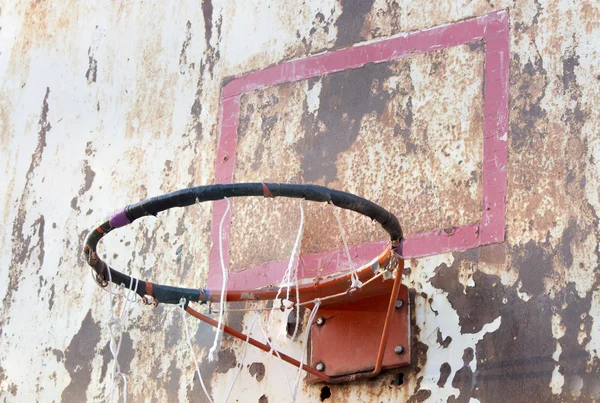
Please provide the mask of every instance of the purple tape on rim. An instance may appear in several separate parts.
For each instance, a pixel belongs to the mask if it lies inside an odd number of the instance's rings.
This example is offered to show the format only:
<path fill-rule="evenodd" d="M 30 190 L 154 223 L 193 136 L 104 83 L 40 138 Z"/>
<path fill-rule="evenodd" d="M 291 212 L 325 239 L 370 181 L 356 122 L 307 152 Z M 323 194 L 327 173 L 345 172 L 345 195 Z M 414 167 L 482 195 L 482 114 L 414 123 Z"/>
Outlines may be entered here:
<path fill-rule="evenodd" d="M 126 215 L 125 211 L 125 207 L 121 209 L 116 211 L 113 215 L 109 220 L 109 223 L 112 228 L 118 228 L 122 227 L 131 223 L 131 222 Z"/>
<path fill-rule="evenodd" d="M 399 245 L 392 249 L 394 252 L 400 256 L 403 256 L 403 252 L 405 239 L 403 238 L 402 238 L 399 244 Z"/>

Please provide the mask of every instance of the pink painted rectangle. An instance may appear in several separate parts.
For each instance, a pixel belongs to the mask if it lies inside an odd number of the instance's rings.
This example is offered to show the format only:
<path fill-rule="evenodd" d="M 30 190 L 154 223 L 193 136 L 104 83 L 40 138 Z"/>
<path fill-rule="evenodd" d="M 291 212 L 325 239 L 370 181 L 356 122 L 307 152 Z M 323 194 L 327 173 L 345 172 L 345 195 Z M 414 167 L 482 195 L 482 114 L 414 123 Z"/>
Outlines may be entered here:
<path fill-rule="evenodd" d="M 431 30 L 426 30 L 409 34 L 407 38 L 407 51 L 413 53 L 425 53 L 439 48 L 438 43 L 438 37 L 436 29 L 429 29 Z"/>
<path fill-rule="evenodd" d="M 470 225 L 464 226 L 457 229 L 452 235 L 447 238 L 448 242 L 446 247 L 448 252 L 459 250 L 465 250 L 473 248 L 478 246 L 479 240 L 479 223 L 475 223 Z"/>
<path fill-rule="evenodd" d="M 229 183 L 233 181 L 239 114 L 239 103 L 241 94 L 269 86 L 310 78 L 361 67 L 368 63 L 379 63 L 482 40 L 485 44 L 484 101 L 482 197 L 482 213 L 480 221 L 451 229 L 436 229 L 430 232 L 406 235 L 403 244 L 403 253 L 406 258 L 415 258 L 468 249 L 491 243 L 504 241 L 505 221 L 508 142 L 506 137 L 508 129 L 509 32 L 508 13 L 504 10 L 451 24 L 305 58 L 291 61 L 250 73 L 236 78 L 223 87 L 219 138 L 215 164 L 215 183 Z M 250 289 L 280 282 L 288 264 L 287 260 L 270 262 L 228 275 L 230 289 Z M 302 256 L 299 273 L 302 278 L 328 274 L 350 268 L 343 249 L 337 249 Z M 222 281 L 218 243 L 219 239 L 219 224 L 226 208 L 226 201 L 219 201 L 214 203 L 211 227 L 213 244 L 209 260 L 209 288 L 218 288 Z M 350 251 L 354 265 L 366 264 L 379 254 L 386 245 L 386 241 L 351 246 Z M 226 265 L 229 259 L 229 233 L 231 224 L 229 215 L 224 222 L 223 251 Z"/>
<path fill-rule="evenodd" d="M 505 66 L 507 66 L 507 60 L 509 56 L 505 49 L 500 49 L 490 52 L 486 52 L 485 58 L 486 60 L 486 73 L 501 70 L 505 70 Z M 485 78 L 489 80 L 489 76 Z"/>
<path fill-rule="evenodd" d="M 508 78 L 508 69 L 504 67 L 502 68 L 497 68 L 493 70 L 492 69 L 486 70 L 486 82 L 503 81 L 507 80 Z M 488 63 L 488 61 L 485 62 Z"/>
<path fill-rule="evenodd" d="M 493 36 L 503 32 L 508 31 L 508 13 L 504 10 L 494 12 L 486 15 L 485 24 L 485 36 L 489 35 Z"/>
<path fill-rule="evenodd" d="M 490 33 L 486 34 L 485 39 L 485 43 L 486 51 L 490 52 L 494 52 L 498 50 L 505 49 L 507 44 L 509 40 L 509 32 L 510 31 L 506 30 L 499 33 Z"/>
<path fill-rule="evenodd" d="M 410 50 L 409 49 L 408 36 L 401 36 L 399 37 L 393 38 L 382 42 L 380 48 L 380 61 L 389 61 L 397 59 L 405 55 L 409 54 Z"/>
<path fill-rule="evenodd" d="M 481 40 L 484 35 L 484 22 L 480 19 L 472 19 L 459 22 L 440 28 L 437 32 L 437 44 L 444 47 L 455 46 Z"/>
<path fill-rule="evenodd" d="M 486 115 L 484 111 L 484 142 L 489 138 L 503 135 L 507 132 L 508 128 L 508 122 L 507 113 L 500 111 L 501 112 L 496 111 Z"/>
<path fill-rule="evenodd" d="M 504 113 L 505 111 L 504 107 L 508 100 L 508 95 L 501 74 L 499 74 L 499 78 L 494 81 L 485 81 L 485 87 L 488 92 L 484 96 L 484 108 L 485 106 L 484 114 L 488 115 L 499 112 Z M 501 69 L 496 71 L 502 73 Z"/>
<path fill-rule="evenodd" d="M 488 204 L 493 204 L 495 207 L 484 213 L 480 226 L 480 238 L 479 240 L 480 246 L 487 245 L 493 243 L 499 243 L 504 241 L 505 223 L 505 210 L 503 205 L 506 201 L 503 199 L 499 199 L 493 202 L 489 202 Z"/>

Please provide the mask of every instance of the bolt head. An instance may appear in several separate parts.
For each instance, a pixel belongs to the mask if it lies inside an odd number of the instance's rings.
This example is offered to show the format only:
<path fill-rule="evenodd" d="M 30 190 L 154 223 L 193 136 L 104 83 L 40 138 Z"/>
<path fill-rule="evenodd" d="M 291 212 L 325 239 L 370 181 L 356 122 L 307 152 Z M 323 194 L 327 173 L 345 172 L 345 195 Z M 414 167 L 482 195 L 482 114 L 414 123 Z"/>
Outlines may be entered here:
<path fill-rule="evenodd" d="M 316 321 L 317 325 L 322 326 L 325 322 L 325 318 L 323 317 L 318 317 Z"/>
<path fill-rule="evenodd" d="M 397 300 L 395 303 L 395 307 L 397 308 L 401 308 L 403 305 L 403 301 L 401 300 Z"/>
<path fill-rule="evenodd" d="M 394 352 L 397 354 L 401 354 L 404 353 L 404 349 L 403 346 L 397 346 L 394 348 Z"/>
<path fill-rule="evenodd" d="M 324 371 L 325 367 L 325 365 L 321 362 L 320 362 L 316 364 L 316 367 L 317 371 L 322 372 Z"/>

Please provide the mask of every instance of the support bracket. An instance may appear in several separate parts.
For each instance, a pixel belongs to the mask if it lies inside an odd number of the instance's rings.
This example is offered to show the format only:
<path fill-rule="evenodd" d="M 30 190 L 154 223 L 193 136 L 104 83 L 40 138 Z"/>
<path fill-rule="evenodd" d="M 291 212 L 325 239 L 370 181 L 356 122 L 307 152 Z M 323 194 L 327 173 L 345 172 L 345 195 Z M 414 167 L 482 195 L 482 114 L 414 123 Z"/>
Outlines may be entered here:
<path fill-rule="evenodd" d="M 393 369 L 411 364 L 410 307 L 407 287 L 400 284 L 397 295 L 387 294 L 365 298 L 361 300 L 330 305 L 319 309 L 318 318 L 311 324 L 310 351 L 310 366 L 314 368 L 322 368 L 322 372 L 332 379 L 332 383 L 344 382 L 367 377 L 374 371 L 387 316 L 388 308 L 393 301 L 394 310 L 391 314 L 381 369 Z M 306 382 L 320 382 L 321 380 L 309 374 Z"/>

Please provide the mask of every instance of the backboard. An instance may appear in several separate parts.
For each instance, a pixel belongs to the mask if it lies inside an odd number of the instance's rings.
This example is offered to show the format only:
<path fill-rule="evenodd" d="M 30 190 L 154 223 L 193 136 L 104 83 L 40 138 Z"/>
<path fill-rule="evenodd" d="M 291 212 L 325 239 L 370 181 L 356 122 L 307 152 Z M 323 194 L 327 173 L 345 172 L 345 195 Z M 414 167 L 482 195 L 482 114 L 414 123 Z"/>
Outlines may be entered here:
<path fill-rule="evenodd" d="M 500 12 L 451 24 L 284 63 L 235 78 L 222 88 L 220 134 L 215 164 L 215 183 L 260 181 L 316 183 L 361 195 L 387 208 L 399 217 L 405 232 L 404 257 L 421 257 L 499 242 L 504 240 L 508 107 L 508 22 L 506 13 Z M 298 205 L 276 200 L 236 200 L 224 226 L 224 254 L 230 265 L 229 289 L 254 288 L 280 281 L 285 269 L 299 220 Z M 328 206 L 307 206 L 307 219 L 302 243 L 300 277 L 313 277 L 347 269 L 348 264 L 342 253 L 340 231 Z M 386 242 L 385 235 L 366 219 L 345 214 L 342 221 L 348 238 L 354 265 L 365 263 L 374 257 Z M 221 282 L 218 245 L 219 225 L 225 210 L 225 202 L 216 202 L 213 209 L 212 230 L 213 247 L 210 254 L 209 287 L 218 287 Z"/>

